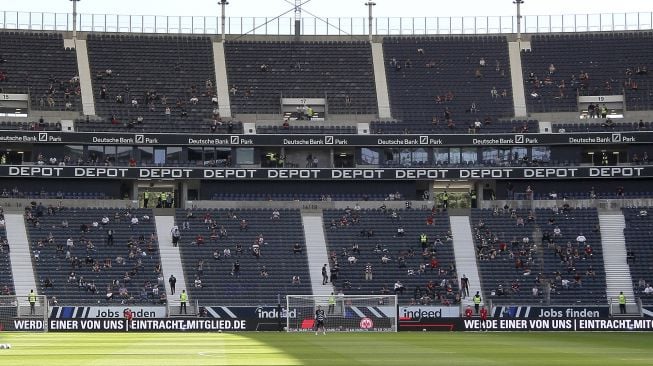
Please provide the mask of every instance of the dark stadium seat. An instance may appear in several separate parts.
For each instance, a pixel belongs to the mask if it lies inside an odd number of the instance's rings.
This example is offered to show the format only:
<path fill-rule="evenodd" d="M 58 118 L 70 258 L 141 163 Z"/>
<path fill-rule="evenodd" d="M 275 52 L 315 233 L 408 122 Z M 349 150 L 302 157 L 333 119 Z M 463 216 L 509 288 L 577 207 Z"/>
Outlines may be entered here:
<path fill-rule="evenodd" d="M 236 113 L 279 113 L 280 107 L 279 98 L 327 98 L 329 113 L 338 114 L 377 114 L 377 105 L 370 43 L 366 42 L 262 42 L 230 41 L 225 44 L 225 53 L 229 83 L 229 88 L 237 87 L 238 91 L 231 95 L 231 109 Z M 268 65 L 270 71 L 264 72 L 259 68 L 264 64 Z M 348 94 L 351 99 L 351 105 L 345 104 L 345 98 Z M 252 95 L 246 96 L 246 90 L 250 91 Z"/>
<path fill-rule="evenodd" d="M 77 86 L 69 83 L 72 78 L 78 75 L 77 59 L 75 49 L 64 49 L 63 37 L 61 33 L 48 33 L 46 38 L 43 33 L 15 32 L 0 32 L 0 54 L 6 61 L 0 66 L 0 70 L 7 72 L 7 79 L 0 84 L 5 93 L 21 93 L 30 94 L 30 108 L 34 110 L 45 110 L 64 111 L 66 102 L 65 91 L 69 88 L 70 101 L 72 105 L 71 110 L 76 111 L 81 110 L 81 96 L 75 93 Z M 52 99 L 54 106 L 50 107 L 48 103 L 47 91 L 52 89 Z"/>
<path fill-rule="evenodd" d="M 60 305 L 101 304 L 105 305 L 120 304 L 160 304 L 162 299 L 151 289 L 158 288 L 160 294 L 165 294 L 163 278 L 155 271 L 160 260 L 152 209 L 134 209 L 68 208 L 38 217 L 36 208 L 32 208 L 32 219 L 26 218 L 26 225 L 35 273 L 40 288 L 38 293 L 56 297 Z M 100 223 L 105 214 L 110 220 L 106 226 L 93 227 L 93 221 Z M 107 231 L 110 229 L 114 231 L 114 243 L 111 247 L 107 242 Z M 127 213 L 139 219 L 138 225 L 132 225 Z M 95 283 L 96 292 L 89 291 L 88 284 Z M 89 227 L 88 232 L 82 232 L 80 227 L 84 224 Z M 73 246 L 69 247 L 66 242 L 69 237 L 73 240 Z M 53 287 L 46 287 L 47 278 L 53 283 Z M 69 227 L 62 227 L 62 220 L 67 220 Z M 75 279 L 69 279 L 71 271 L 76 274 Z M 121 295 L 120 291 L 123 287 L 129 292 Z M 82 240 L 93 242 L 92 247 Z M 142 219 L 146 215 L 150 217 L 150 221 Z M 109 292 L 113 294 L 110 299 L 106 296 Z M 52 243 L 47 239 L 52 234 Z M 125 280 L 127 272 L 130 278 Z M 39 225 L 33 223 L 38 219 Z M 35 259 L 38 252 L 39 260 Z M 122 257 L 123 263 L 117 257 Z"/>
<path fill-rule="evenodd" d="M 653 247 L 651 247 L 651 235 L 653 228 L 653 218 L 649 215 L 653 214 L 649 207 L 641 207 L 639 208 L 624 208 L 622 209 L 626 222 L 626 227 L 624 230 L 624 235 L 626 240 L 627 260 L 630 266 L 631 275 L 633 282 L 633 287 L 635 295 L 640 298 L 643 304 L 648 305 L 653 304 L 653 294 L 645 294 L 644 290 L 647 285 L 653 284 Z M 647 212 L 646 216 L 639 214 L 643 210 Z"/>
<path fill-rule="evenodd" d="M 385 37 L 384 42 L 384 54 L 386 74 L 393 117 L 408 123 L 430 126 L 433 118 L 437 116 L 441 125 L 446 128 L 447 124 L 444 120 L 445 107 L 450 110 L 452 119 L 456 124 L 456 133 L 466 133 L 468 127 L 477 117 L 482 121 L 487 115 L 494 120 L 514 116 L 507 41 L 505 37 L 456 37 L 449 39 L 442 38 L 404 37 L 399 38 Z M 451 100 L 436 101 L 437 96 L 443 97 L 450 91 L 453 97 Z M 491 90 L 494 86 L 499 94 L 495 99 L 491 95 Z M 402 68 L 396 69 L 391 63 L 394 58 Z M 485 58 L 486 67 L 479 67 L 480 58 Z M 469 110 L 474 102 L 478 110 L 474 113 Z M 475 77 L 476 69 L 482 73 L 483 77 Z M 500 96 L 504 89 L 507 97 Z M 409 59 L 412 66 L 405 67 Z M 424 53 L 417 53 L 420 47 Z M 500 67 L 497 72 L 497 61 Z"/>
<path fill-rule="evenodd" d="M 624 88 L 628 110 L 651 110 L 650 85 L 647 75 L 636 75 L 636 68 L 649 65 L 653 50 L 650 46 L 653 39 L 650 35 L 644 32 L 635 34 L 629 33 L 577 33 L 561 35 L 554 38 L 536 34 L 531 41 L 531 52 L 522 52 L 522 63 L 528 111 L 532 113 L 545 112 L 568 112 L 577 110 L 577 88 L 580 95 L 621 95 Z M 533 72 L 539 81 L 544 81 L 548 73 L 548 68 L 551 63 L 557 69 L 551 77 L 552 84 L 537 87 L 535 83 L 529 82 L 529 74 Z M 581 71 L 589 73 L 589 79 L 583 87 L 572 85 L 571 76 L 575 75 L 577 81 Z M 634 90 L 623 84 L 630 79 L 638 83 L 638 90 Z M 564 97 L 561 97 L 558 86 L 563 79 L 566 85 Z M 536 89 L 541 98 L 528 98 L 529 92 Z M 606 82 L 610 83 L 612 91 L 606 90 Z M 625 75 L 628 68 L 634 73 L 630 76 Z M 626 59 L 623 54 L 629 54 Z"/>
<path fill-rule="evenodd" d="M 264 209 L 218 209 L 210 210 L 192 209 L 193 217 L 187 219 L 187 211 L 179 209 L 176 212 L 176 223 L 181 229 L 180 251 L 191 298 L 198 300 L 201 305 L 276 305 L 279 299 L 284 300 L 286 294 L 312 294 L 300 210 L 282 209 L 278 220 L 272 220 L 272 210 Z M 263 235 L 265 245 L 261 245 L 261 254 L 259 258 L 254 256 L 250 248 L 259 234 Z M 213 238 L 209 223 L 203 222 L 207 213 L 217 225 L 217 237 Z M 293 243 L 299 243 L 304 249 L 303 253 L 293 254 Z M 232 265 L 237 259 L 240 264 L 240 273 L 232 275 Z M 240 222 L 244 218 L 248 223 L 248 230 L 240 231 Z M 205 239 L 205 245 L 196 245 L 197 235 L 202 235 Z M 202 280 L 202 288 L 194 287 L 194 281 L 197 277 Z M 265 266 L 268 272 L 268 278 L 261 278 L 261 269 Z M 227 230 L 227 237 L 220 237 L 219 233 L 222 226 Z M 292 276 L 299 276 L 301 283 L 292 285 Z M 227 247 L 231 250 L 231 257 L 224 257 L 224 251 Z M 191 228 L 183 231 L 183 224 L 187 220 Z M 237 253 L 236 244 L 242 244 L 242 254 Z M 216 260 L 212 254 L 217 250 L 222 258 Z M 197 268 L 200 261 L 204 263 L 201 270 Z"/>
<path fill-rule="evenodd" d="M 449 217 L 446 213 L 433 214 L 428 210 L 398 210 L 398 218 L 393 218 L 390 211 L 385 212 L 375 209 L 365 209 L 358 211 L 351 210 L 351 215 L 347 215 L 347 210 L 325 210 L 323 214 L 328 250 L 331 256 L 330 261 L 331 269 L 337 260 L 340 269 L 334 286 L 349 295 L 379 294 L 383 286 L 387 286 L 392 294 L 395 281 L 400 280 L 406 288 L 399 300 L 401 305 L 427 303 L 438 305 L 458 303 L 458 283 L 452 242 L 445 239 L 450 232 Z M 420 240 L 421 233 L 428 235 L 428 243 L 438 263 L 437 268 L 431 269 L 431 255 L 424 256 Z M 365 280 L 365 267 L 369 262 L 372 266 L 373 276 L 372 280 Z M 356 264 L 350 264 L 347 259 L 350 254 L 357 258 Z M 359 244 L 360 253 L 352 252 L 353 243 Z M 382 264 L 382 257 L 385 253 L 391 260 L 386 264 Z M 397 237 L 397 227 L 403 227 L 405 234 Z M 427 225 L 428 215 L 433 215 L 433 225 Z M 352 215 L 359 215 L 359 222 L 354 224 Z M 347 225 L 341 225 L 343 217 L 347 217 Z M 405 265 L 399 265 L 400 257 L 404 257 Z M 431 246 L 437 237 L 442 242 Z M 373 236 L 366 235 L 367 230 L 373 230 Z M 420 273 L 420 265 L 424 265 L 423 273 Z M 345 281 L 349 281 L 350 287 L 346 286 Z M 347 251 L 347 255 L 343 255 L 343 249 Z M 428 286 L 431 281 L 433 288 Z"/>
<path fill-rule="evenodd" d="M 576 208 L 564 213 L 555 214 L 551 209 L 538 209 L 533 212 L 535 220 L 530 223 L 527 219 L 529 214 L 528 210 L 515 210 L 515 215 L 524 219 L 524 226 L 516 226 L 516 218 L 511 218 L 509 212 L 499 209 L 495 212 L 490 209 L 473 209 L 471 218 L 475 233 L 474 237 L 481 280 L 485 298 L 490 299 L 496 304 L 546 304 L 545 294 L 547 281 L 551 283 L 551 304 L 564 305 L 585 304 L 606 304 L 605 281 L 600 233 L 596 229 L 598 225 L 598 215 L 596 209 Z M 576 238 L 581 232 L 585 236 L 593 251 L 591 258 L 585 259 L 583 249 L 577 245 Z M 574 259 L 574 252 L 578 250 L 578 256 L 570 263 L 555 253 L 558 246 L 564 255 L 570 250 L 569 255 Z M 546 231 L 553 239 L 552 243 L 542 241 L 542 236 Z M 553 237 L 553 231 L 556 226 L 561 230 L 561 237 Z M 576 274 L 580 275 L 581 285 L 574 284 Z M 533 296 L 532 289 L 535 285 L 539 290 L 538 296 Z M 568 288 L 562 285 L 562 280 L 570 281 Z M 522 243 L 524 236 L 529 238 L 529 244 Z M 590 267 L 594 272 L 593 276 L 586 275 Z M 515 282 L 518 286 L 518 291 L 512 291 Z M 549 225 L 549 219 L 553 219 L 554 223 Z M 482 219 L 484 227 L 478 226 Z"/>

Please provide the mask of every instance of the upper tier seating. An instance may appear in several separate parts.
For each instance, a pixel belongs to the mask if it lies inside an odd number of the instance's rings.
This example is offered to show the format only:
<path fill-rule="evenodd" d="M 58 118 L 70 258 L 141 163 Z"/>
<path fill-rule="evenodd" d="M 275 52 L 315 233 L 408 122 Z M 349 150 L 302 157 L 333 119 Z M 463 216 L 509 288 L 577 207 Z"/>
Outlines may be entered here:
<path fill-rule="evenodd" d="M 276 126 L 256 126 L 257 133 L 262 134 L 326 134 L 330 135 L 337 134 L 357 134 L 357 128 L 353 126 L 291 126 L 287 128 Z"/>
<path fill-rule="evenodd" d="M 625 87 L 627 110 L 644 110 L 651 109 L 651 99 L 649 95 L 651 88 L 648 75 L 642 73 L 638 74 L 637 70 L 647 65 L 653 56 L 653 48 L 649 46 L 653 41 L 653 35 L 650 31 L 636 33 L 584 33 L 541 35 L 534 35 L 531 41 L 531 51 L 522 52 L 522 64 L 524 75 L 525 90 L 529 112 L 577 112 L 577 89 L 580 95 L 622 95 Z M 588 80 L 581 80 L 580 72 L 588 73 Z M 555 71 L 550 75 L 549 68 L 552 63 Z M 538 93 L 537 98 L 530 95 L 534 91 Z M 633 75 L 627 75 L 627 68 L 631 71 Z M 559 87 L 564 80 L 564 88 Z M 633 84 L 637 84 L 637 89 L 633 89 Z M 535 83 L 533 76 L 538 79 Z"/>
<path fill-rule="evenodd" d="M 377 105 L 370 44 L 366 42 L 258 42 L 233 41 L 225 43 L 225 49 L 232 111 L 236 113 L 280 113 L 280 98 L 327 98 L 328 112 L 336 114 L 377 114 Z M 267 65 L 267 71 L 262 71 L 262 65 Z"/>
<path fill-rule="evenodd" d="M 626 220 L 626 227 L 624 230 L 624 235 L 626 240 L 627 256 L 633 282 L 633 287 L 635 295 L 641 299 L 643 303 L 649 305 L 653 304 L 653 293 L 645 294 L 644 289 L 653 283 L 653 247 L 651 244 L 651 238 L 653 234 L 653 211 L 649 208 L 643 207 L 641 208 L 626 208 L 622 209 Z"/>
<path fill-rule="evenodd" d="M 62 34 L 47 33 L 0 32 L 0 73 L 6 72 L 6 80 L 0 82 L 0 88 L 6 93 L 30 93 L 30 108 L 34 110 L 52 110 L 61 111 L 66 109 L 66 94 L 71 104 L 69 110 L 81 111 L 81 94 L 78 83 L 71 83 L 72 79 L 78 75 L 77 62 L 75 50 L 65 49 Z"/>
<path fill-rule="evenodd" d="M 55 296 L 61 305 L 97 304 L 154 304 L 165 303 L 165 285 L 163 277 L 160 273 L 160 259 L 153 214 L 150 209 L 108 209 L 80 208 L 48 209 L 37 206 L 26 212 L 26 223 L 34 267 L 40 288 L 38 292 L 49 296 Z M 113 246 L 108 243 L 108 230 L 113 230 Z M 132 225 L 128 214 L 139 219 L 139 224 Z M 102 225 L 102 218 L 106 215 L 109 220 L 108 224 Z M 82 232 L 82 225 L 88 225 L 88 232 Z M 93 222 L 99 222 L 98 227 L 93 227 Z M 67 241 L 72 238 L 72 247 Z M 96 288 L 94 292 L 91 287 L 93 283 Z M 61 224 L 67 220 L 67 227 Z M 48 280 L 52 282 L 52 286 L 48 286 Z M 151 220 L 143 219 L 147 215 Z M 106 295 L 112 293 L 111 299 Z M 71 278 L 72 271 L 76 275 Z"/>
<path fill-rule="evenodd" d="M 6 231 L 4 226 L 0 226 L 0 295 L 11 295 L 15 294 L 14 289 L 12 271 L 10 257 L 9 252 L 10 248 L 7 242 Z M 0 213 L 0 219 L 4 222 L 4 215 Z"/>
<path fill-rule="evenodd" d="M 218 105 L 211 100 L 216 94 L 214 62 L 210 37 L 90 34 L 88 38 L 88 50 L 96 108 L 96 113 L 107 119 L 101 121 L 77 122 L 80 131 L 106 130 L 125 130 L 130 128 L 129 121 L 135 121 L 133 129 L 140 131 L 157 132 L 209 132 L 213 116 L 213 111 Z M 217 130 L 227 132 L 226 123 Z M 170 115 L 166 117 L 166 106 L 171 107 Z M 122 96 L 123 103 L 117 103 L 116 96 Z M 138 107 L 132 107 L 132 98 L 137 101 Z M 196 104 L 190 101 L 194 97 L 198 98 Z M 142 122 L 137 121 L 139 116 L 144 118 Z M 111 70 L 111 76 L 107 75 L 107 70 Z M 110 121 L 114 115 L 117 121 Z"/>
<path fill-rule="evenodd" d="M 297 193 L 293 194 L 265 193 L 215 193 L 212 197 L 213 200 L 231 201 L 271 201 L 357 201 L 381 201 L 387 198 L 389 194 L 378 193 L 374 194 L 333 193 L 332 194 L 316 193 Z"/>
<path fill-rule="evenodd" d="M 584 304 L 606 304 L 605 282 L 600 235 L 598 231 L 598 215 L 596 209 L 570 209 L 566 211 L 560 210 L 557 215 L 552 209 L 538 209 L 533 215 L 533 219 L 529 220 L 530 213 L 526 210 L 516 210 L 513 217 L 508 210 L 474 209 L 471 217 L 474 229 L 474 237 L 483 291 L 486 298 L 491 298 L 494 303 L 506 304 L 527 303 L 546 303 L 546 292 L 550 282 L 550 296 L 551 304 L 563 305 Z M 591 256 L 585 253 L 586 246 L 577 244 L 576 239 L 581 233 L 587 238 L 586 242 L 592 250 Z M 553 235 L 555 227 L 560 228 L 560 236 Z M 523 225 L 517 225 L 518 216 L 523 219 Z M 546 232 L 552 240 L 543 239 Z M 538 290 L 537 296 L 532 293 L 535 286 Z M 528 238 L 527 244 L 523 238 Z"/>
<path fill-rule="evenodd" d="M 419 37 L 384 38 L 384 55 L 389 93 L 393 117 L 415 124 L 421 123 L 431 125 L 434 117 L 438 118 L 439 124 L 446 127 L 445 108 L 449 110 L 453 122 L 458 133 L 466 132 L 468 126 L 478 118 L 483 121 L 486 116 L 495 120 L 514 115 L 507 41 L 505 37 L 491 36 L 478 37 L 441 37 L 437 38 Z M 496 96 L 491 95 L 492 88 L 496 89 Z M 480 65 L 481 59 L 485 61 L 485 66 Z"/>
<path fill-rule="evenodd" d="M 280 210 L 279 219 L 272 219 L 273 211 L 265 209 L 203 210 L 176 210 L 176 223 L 181 231 L 180 248 L 184 270 L 190 297 L 199 301 L 201 305 L 276 305 L 280 297 L 283 301 L 285 294 L 301 294 L 308 295 L 312 294 L 300 211 L 291 209 Z M 260 247 L 260 257 L 255 257 L 251 247 L 260 234 L 263 238 L 263 243 Z M 293 254 L 293 246 L 296 242 L 303 248 L 301 253 Z M 239 273 L 233 273 L 233 265 L 237 260 L 240 265 Z M 240 224 L 243 219 L 248 222 L 247 230 L 241 230 Z M 204 244 L 197 245 L 199 234 L 204 238 Z M 293 276 L 299 276 L 300 283 L 292 284 Z M 267 271 L 267 278 L 260 274 L 264 266 Z M 201 287 L 195 287 L 195 279 L 201 280 Z M 226 229 L 226 236 L 221 236 L 221 228 Z M 238 253 L 237 244 L 241 244 L 242 252 Z M 224 250 L 230 249 L 230 256 L 226 256 Z M 189 229 L 184 229 L 184 222 L 189 223 Z M 214 224 L 215 230 L 211 229 L 210 219 Z M 214 252 L 219 253 L 219 259 L 215 259 Z M 188 217 L 188 212 L 192 212 L 192 217 Z"/>
<path fill-rule="evenodd" d="M 641 127 L 639 122 L 616 122 L 611 126 L 604 123 L 593 123 L 589 122 L 575 123 L 557 123 L 553 124 L 552 128 L 554 132 L 559 132 L 561 129 L 565 132 L 613 132 L 647 130 L 651 130 L 651 122 L 642 122 Z"/>
<path fill-rule="evenodd" d="M 370 126 L 372 132 L 380 134 L 412 134 L 427 133 L 450 134 L 477 133 L 477 134 L 492 133 L 514 133 L 539 132 L 538 122 L 534 120 L 512 120 L 510 121 L 494 121 L 487 123 L 482 123 L 481 128 L 473 128 L 473 122 L 469 125 L 457 125 L 454 127 L 449 127 L 446 122 L 440 121 L 437 124 L 411 121 L 396 122 L 392 121 L 373 121 Z"/>
<path fill-rule="evenodd" d="M 381 209 L 367 209 L 363 210 L 325 210 L 323 214 L 328 248 L 330 255 L 330 268 L 338 267 L 337 279 L 332 281 L 337 289 L 352 295 L 380 294 L 381 289 L 386 286 L 393 295 L 395 281 L 401 281 L 405 287 L 404 293 L 399 295 L 400 304 L 416 303 L 445 305 L 459 303 L 458 285 L 452 241 L 446 239 L 450 234 L 449 216 L 445 213 L 435 213 L 425 210 L 399 210 L 395 219 L 389 209 L 386 213 Z M 423 250 L 420 240 L 421 233 L 427 234 L 427 251 Z M 368 262 L 372 267 L 372 280 L 366 280 L 365 272 Z M 389 258 L 389 262 L 383 265 L 382 258 L 386 254 Z M 436 259 L 437 266 L 431 267 L 431 257 Z M 404 230 L 404 234 L 399 236 L 397 231 L 401 226 Z M 353 244 L 358 244 L 360 253 L 353 250 Z M 356 263 L 350 263 L 349 256 L 356 257 Z M 429 216 L 433 218 L 432 225 L 426 224 Z M 439 242 L 434 244 L 437 238 Z"/>

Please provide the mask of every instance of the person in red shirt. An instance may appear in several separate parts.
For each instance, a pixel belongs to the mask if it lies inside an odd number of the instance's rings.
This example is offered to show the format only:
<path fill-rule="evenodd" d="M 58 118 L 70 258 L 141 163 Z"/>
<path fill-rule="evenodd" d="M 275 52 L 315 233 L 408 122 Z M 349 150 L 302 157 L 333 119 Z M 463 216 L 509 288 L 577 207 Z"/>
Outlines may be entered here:
<path fill-rule="evenodd" d="M 467 318 L 471 318 L 473 315 L 473 310 L 469 304 L 465 310 L 465 317 Z"/>
<path fill-rule="evenodd" d="M 130 308 L 125 308 L 123 312 L 124 318 L 128 321 L 132 320 L 133 316 L 133 313 Z"/>
<path fill-rule="evenodd" d="M 434 223 L 434 219 L 432 215 L 428 215 L 430 216 L 427 216 L 426 223 L 428 225 L 433 225 Z"/>
<path fill-rule="evenodd" d="M 486 307 L 484 306 L 483 306 L 480 311 L 481 325 L 483 330 L 487 331 L 487 328 L 486 323 L 488 315 L 488 311 Z"/>
<path fill-rule="evenodd" d="M 431 257 L 430 265 L 431 271 L 432 271 L 437 268 L 439 264 L 436 258 L 435 257 Z"/>

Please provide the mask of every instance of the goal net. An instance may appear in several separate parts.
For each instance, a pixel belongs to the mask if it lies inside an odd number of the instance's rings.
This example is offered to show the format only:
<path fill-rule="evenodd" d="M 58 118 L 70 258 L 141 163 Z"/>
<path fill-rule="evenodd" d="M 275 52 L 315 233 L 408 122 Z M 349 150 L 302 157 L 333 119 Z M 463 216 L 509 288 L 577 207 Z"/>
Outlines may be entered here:
<path fill-rule="evenodd" d="M 320 309 L 324 310 L 326 331 L 342 331 L 347 332 L 362 331 L 393 332 L 397 331 L 398 314 L 397 299 L 396 295 L 338 295 L 330 296 L 308 295 L 287 295 L 287 309 L 286 313 L 287 331 L 314 331 L 316 310 Z"/>
<path fill-rule="evenodd" d="M 37 295 L 33 307 L 27 296 L 21 296 L 9 295 L 7 296 L 0 296 L 0 331 L 21 330 L 40 330 L 47 331 L 48 307 L 47 298 L 43 295 Z"/>

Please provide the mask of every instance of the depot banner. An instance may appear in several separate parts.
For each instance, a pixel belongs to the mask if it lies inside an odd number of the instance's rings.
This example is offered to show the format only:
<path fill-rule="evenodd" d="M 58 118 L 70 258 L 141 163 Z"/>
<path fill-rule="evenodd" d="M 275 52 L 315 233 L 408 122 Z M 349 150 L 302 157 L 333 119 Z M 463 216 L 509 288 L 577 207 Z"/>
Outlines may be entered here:
<path fill-rule="evenodd" d="M 143 168 L 121 167 L 109 167 L 17 165 L 0 166 L 0 178 L 46 178 L 87 179 L 91 178 L 114 179 L 191 179 L 211 181 L 254 180 L 328 180 L 349 181 L 443 179 L 573 179 L 600 178 L 640 178 L 653 177 L 653 166 L 558 167 L 535 168 L 525 167 L 499 168 L 357 168 L 347 169 L 329 168 L 293 169 L 271 168 L 238 169 L 226 168 L 197 168 L 149 167 Z"/>

